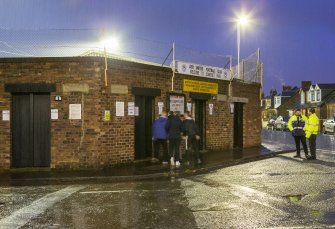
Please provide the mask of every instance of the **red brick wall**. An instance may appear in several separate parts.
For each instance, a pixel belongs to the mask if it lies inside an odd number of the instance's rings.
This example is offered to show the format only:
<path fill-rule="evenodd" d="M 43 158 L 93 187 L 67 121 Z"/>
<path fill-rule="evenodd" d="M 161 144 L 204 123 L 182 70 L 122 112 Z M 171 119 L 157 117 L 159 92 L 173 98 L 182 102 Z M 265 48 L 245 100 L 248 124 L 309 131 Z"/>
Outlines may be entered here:
<path fill-rule="evenodd" d="M 56 92 L 51 93 L 51 109 L 58 109 L 59 115 L 59 120 L 51 120 L 51 168 L 103 167 L 119 163 L 134 161 L 134 116 L 127 116 L 127 102 L 134 102 L 135 98 L 131 93 L 131 87 L 138 87 L 157 88 L 161 89 L 161 96 L 155 98 L 155 111 L 158 116 L 158 102 L 164 102 L 164 111 L 166 107 L 166 95 L 171 89 L 171 80 L 172 74 L 171 69 L 121 61 L 109 60 L 108 65 L 108 87 L 104 86 L 104 60 L 100 58 L 84 57 L 80 58 L 42 58 L 0 59 L 0 110 L 10 110 L 11 94 L 4 91 L 4 83 L 56 83 Z M 206 145 L 208 150 L 220 150 L 232 147 L 233 119 L 233 114 L 230 114 L 229 101 L 219 101 L 214 98 L 206 101 Z M 260 145 L 261 111 L 259 97 L 260 84 L 247 84 L 233 81 L 233 96 L 249 98 L 249 102 L 244 105 L 244 146 L 248 147 Z M 0 169 L 10 169 L 11 147 L 11 141 L 10 122 L 0 120 Z M 228 82 L 176 74 L 175 79 L 175 91 L 182 92 L 183 88 L 183 79 L 189 79 L 219 83 L 219 94 L 228 94 Z M 86 83 L 89 87 L 89 92 L 63 92 L 62 86 L 67 83 Z M 69 104 L 80 103 L 83 111 L 81 120 L 69 120 Z M 120 84 L 128 86 L 128 94 L 111 94 L 110 84 Z M 115 116 L 115 101 L 125 101 L 125 117 L 119 117 Z M 103 121 L 104 110 L 111 110 L 111 121 Z M 214 104 L 213 115 L 209 115 L 208 103 Z M 54 101 L 56 95 L 62 96 L 62 101 Z M 186 101 L 190 102 L 189 93 L 186 93 Z"/>
<path fill-rule="evenodd" d="M 244 104 L 243 111 L 243 147 L 247 148 L 248 147 L 252 147 L 261 145 L 261 130 L 262 126 L 261 121 L 261 115 L 260 92 L 260 84 L 249 84 L 238 81 L 234 81 L 232 85 L 232 96 L 237 97 L 241 97 L 248 98 L 249 102 Z"/>

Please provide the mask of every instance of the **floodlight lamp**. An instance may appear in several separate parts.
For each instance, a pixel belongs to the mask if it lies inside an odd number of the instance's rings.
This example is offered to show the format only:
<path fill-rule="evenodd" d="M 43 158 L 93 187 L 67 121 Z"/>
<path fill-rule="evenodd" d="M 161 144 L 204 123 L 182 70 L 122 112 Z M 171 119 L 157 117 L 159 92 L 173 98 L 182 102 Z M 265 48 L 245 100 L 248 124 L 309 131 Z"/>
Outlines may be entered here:
<path fill-rule="evenodd" d="M 243 15 L 244 16 L 240 16 L 237 21 L 239 21 L 237 22 L 241 25 L 245 25 L 248 24 L 249 20 L 248 17 Z"/>
<path fill-rule="evenodd" d="M 107 52 L 114 52 L 118 50 L 119 50 L 120 46 L 120 43 L 118 38 L 116 37 L 110 37 L 102 41 L 102 43 Z"/>

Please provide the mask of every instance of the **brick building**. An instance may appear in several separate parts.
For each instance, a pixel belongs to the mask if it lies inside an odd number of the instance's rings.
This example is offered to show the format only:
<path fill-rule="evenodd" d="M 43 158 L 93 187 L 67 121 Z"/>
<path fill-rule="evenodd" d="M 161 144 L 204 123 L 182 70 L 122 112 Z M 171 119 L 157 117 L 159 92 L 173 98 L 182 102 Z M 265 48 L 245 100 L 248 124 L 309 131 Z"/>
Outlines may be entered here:
<path fill-rule="evenodd" d="M 221 150 L 236 147 L 253 147 L 261 144 L 261 129 L 260 84 L 233 80 L 231 84 L 231 96 L 229 96 L 229 81 L 176 73 L 174 77 L 171 68 L 156 66 L 148 64 L 121 60 L 108 59 L 106 68 L 105 59 L 100 57 L 71 57 L 65 58 L 0 58 L 0 108 L 2 116 L 0 123 L 0 169 L 7 169 L 19 167 L 82 168 L 97 168 L 151 157 L 151 123 L 161 110 L 169 110 L 175 106 L 181 106 L 183 110 L 191 110 L 200 128 L 202 137 L 201 146 L 203 150 Z M 217 87 L 217 92 L 209 93 L 185 88 L 190 83 L 206 90 Z M 171 93 L 172 81 L 174 89 Z"/>

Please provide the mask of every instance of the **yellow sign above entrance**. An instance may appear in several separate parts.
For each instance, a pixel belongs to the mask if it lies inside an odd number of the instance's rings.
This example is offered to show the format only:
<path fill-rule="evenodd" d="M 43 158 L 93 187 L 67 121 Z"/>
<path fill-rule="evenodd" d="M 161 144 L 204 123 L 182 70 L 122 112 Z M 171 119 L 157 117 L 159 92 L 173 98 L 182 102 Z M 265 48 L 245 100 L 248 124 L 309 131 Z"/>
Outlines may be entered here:
<path fill-rule="evenodd" d="M 210 94 L 218 94 L 218 85 L 217 83 L 213 83 L 201 81 L 191 80 L 184 79 L 184 91 L 187 92 L 207 93 Z"/>

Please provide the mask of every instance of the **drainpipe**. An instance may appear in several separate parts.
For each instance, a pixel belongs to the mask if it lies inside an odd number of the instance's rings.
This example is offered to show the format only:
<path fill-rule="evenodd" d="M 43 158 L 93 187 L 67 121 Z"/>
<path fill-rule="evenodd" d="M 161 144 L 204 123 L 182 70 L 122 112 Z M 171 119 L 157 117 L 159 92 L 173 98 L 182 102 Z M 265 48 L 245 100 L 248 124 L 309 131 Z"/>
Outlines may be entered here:
<path fill-rule="evenodd" d="M 172 78 L 172 86 L 171 91 L 174 91 L 174 86 L 175 70 L 175 44 L 173 41 L 172 54 L 172 60 L 173 58 L 172 63 L 172 73 L 173 71 Z"/>
<path fill-rule="evenodd" d="M 107 86 L 107 71 L 108 67 L 107 62 L 107 56 L 106 47 L 104 44 L 104 52 L 105 66 L 104 72 L 105 84 L 106 88 Z"/>
<path fill-rule="evenodd" d="M 233 78 L 232 65 L 232 56 L 230 56 L 230 82 L 229 83 L 228 94 L 230 98 L 232 95 L 232 88 L 231 87 L 233 86 L 231 86 Z"/>
<path fill-rule="evenodd" d="M 260 99 L 262 102 L 262 97 L 263 81 L 263 71 L 262 67 L 263 67 L 260 63 L 260 50 L 258 47 L 257 52 L 257 74 L 258 78 L 260 75 L 260 86 L 261 84 L 260 91 Z"/>

